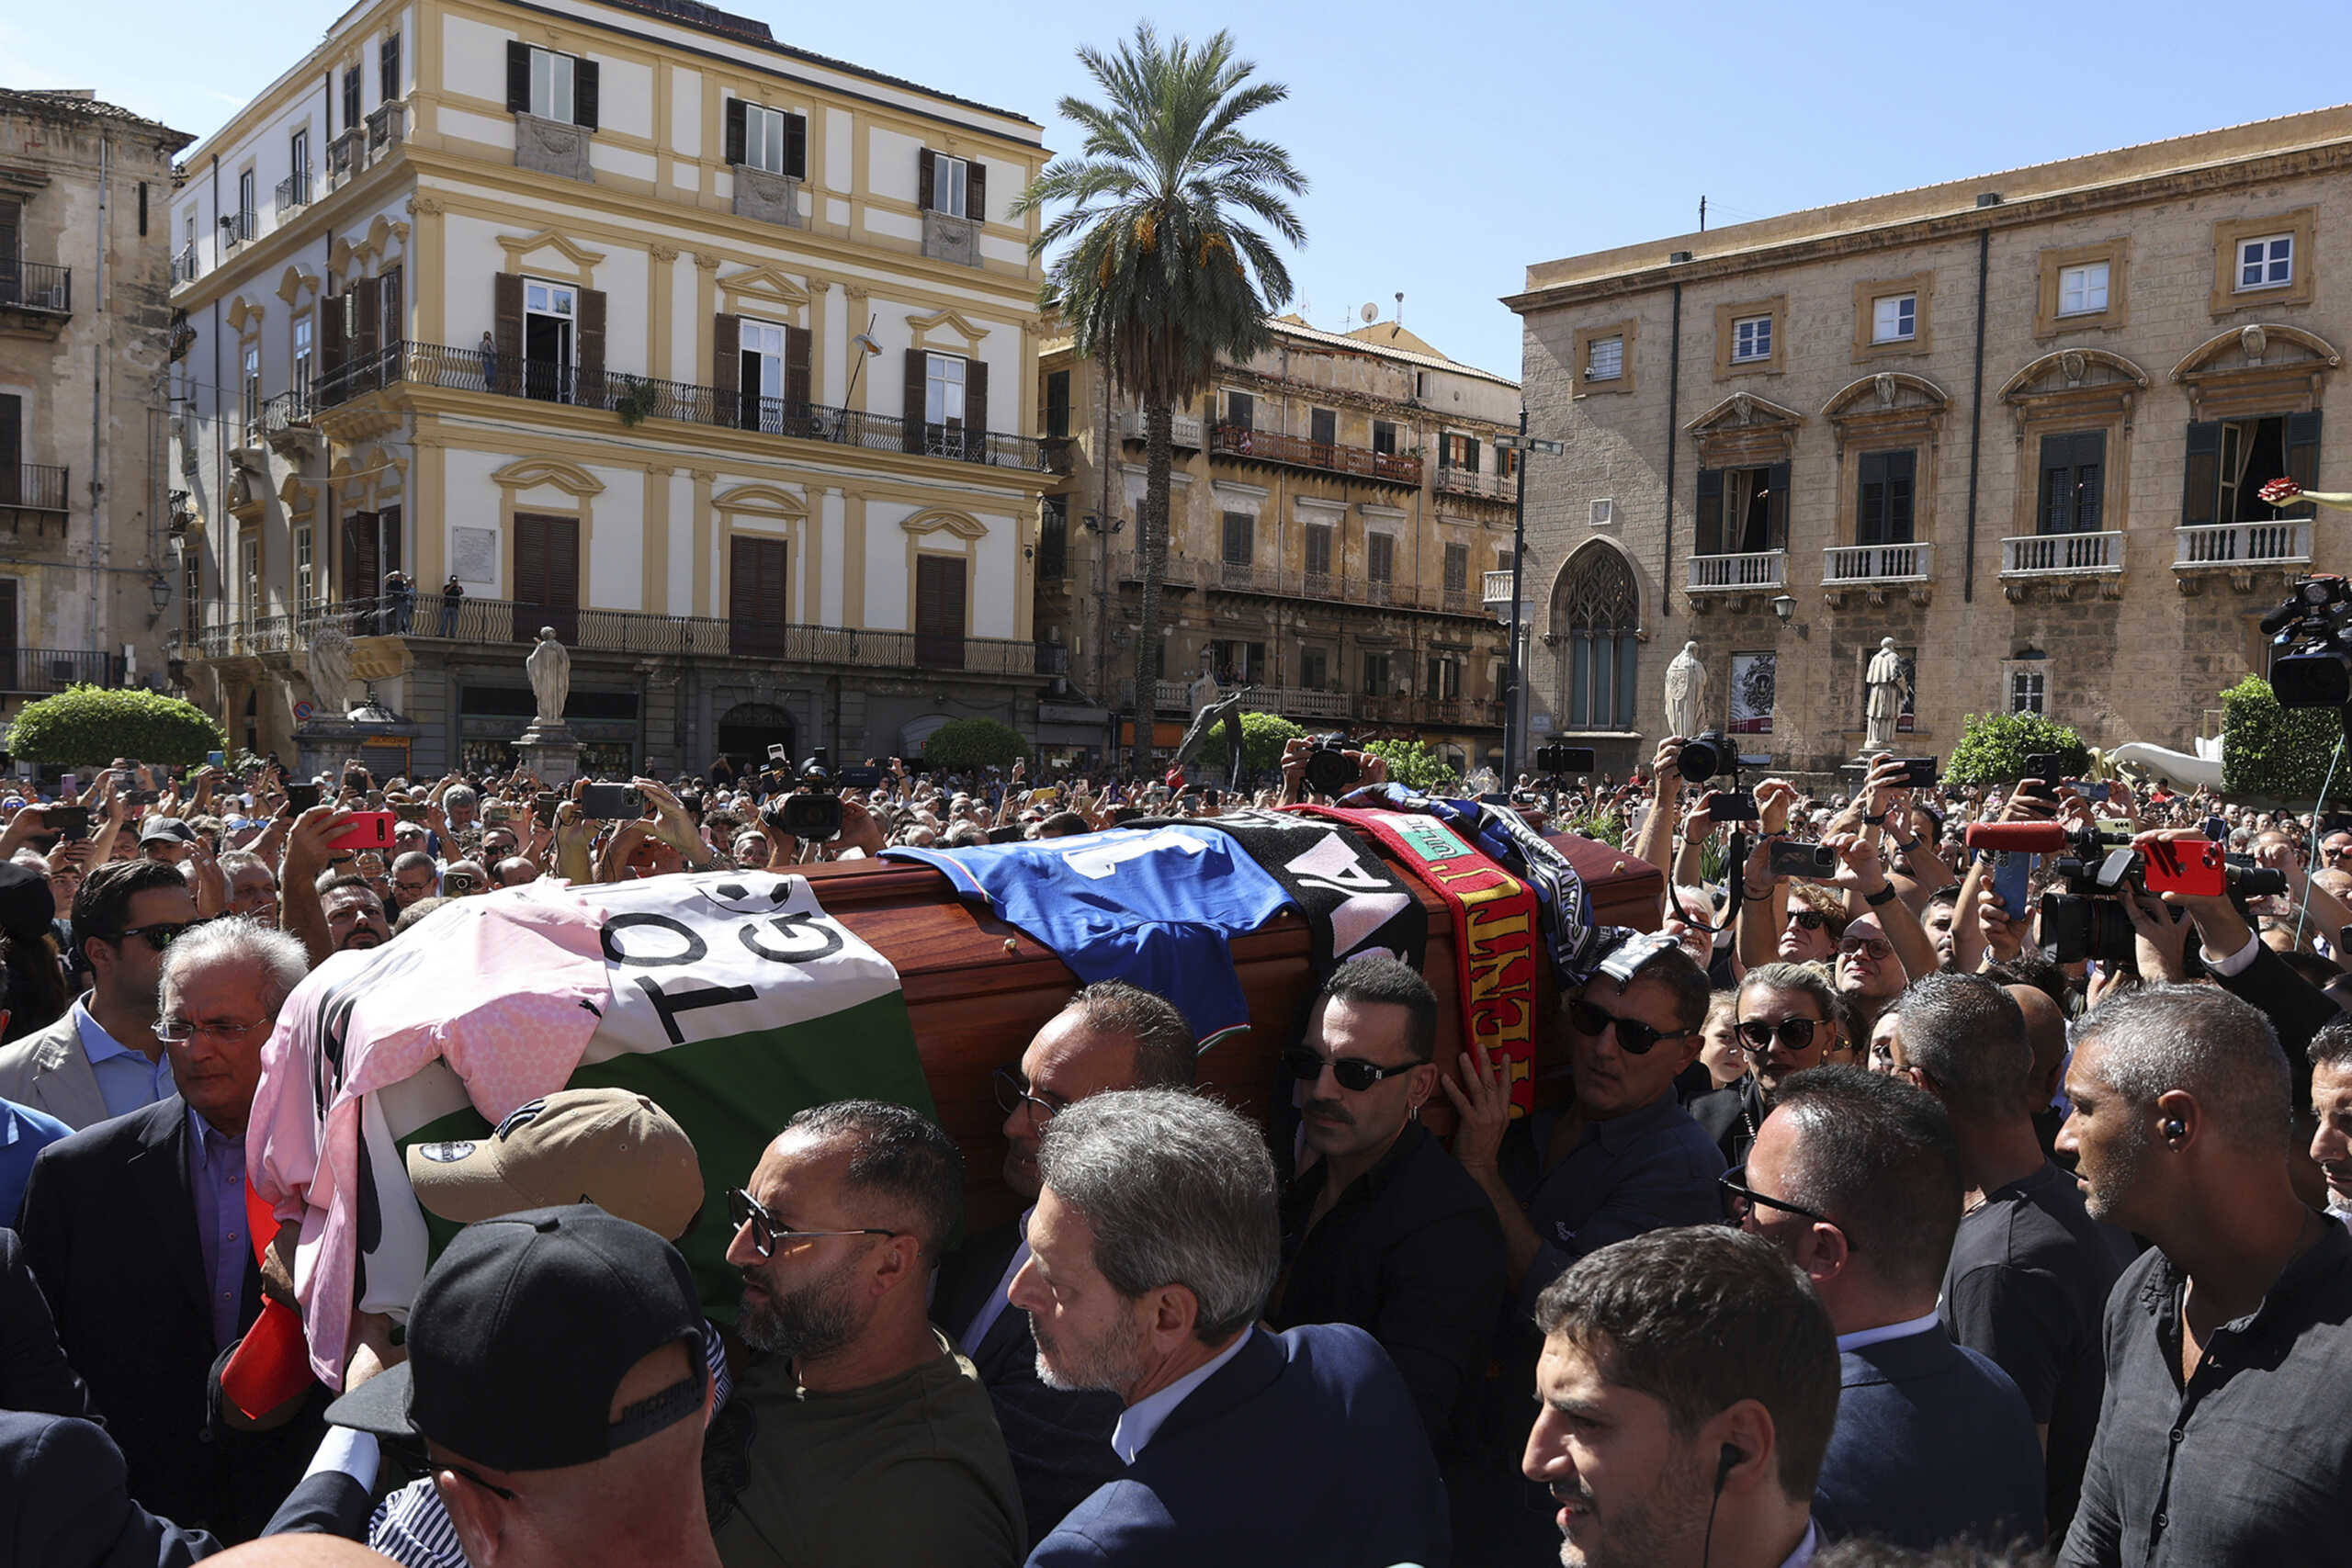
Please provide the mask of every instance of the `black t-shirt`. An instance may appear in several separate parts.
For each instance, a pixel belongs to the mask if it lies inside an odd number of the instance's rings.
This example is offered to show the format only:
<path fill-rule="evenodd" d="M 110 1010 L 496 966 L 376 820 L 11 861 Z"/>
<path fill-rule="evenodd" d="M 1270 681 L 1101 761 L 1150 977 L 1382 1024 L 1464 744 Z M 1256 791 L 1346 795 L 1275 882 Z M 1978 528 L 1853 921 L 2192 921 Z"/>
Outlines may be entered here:
<path fill-rule="evenodd" d="M 1950 1337 L 1996 1362 L 2018 1386 L 2036 1422 L 2048 1425 L 2049 1519 L 2054 1539 L 2062 1539 L 2077 1500 L 2103 1393 L 2102 1327 L 2106 1303 L 2115 1281 L 2134 1254 L 2128 1235 L 2089 1218 L 2073 1177 L 2047 1162 L 2034 1174 L 1993 1191 L 1961 1221 L 1945 1275 L 1938 1314 Z"/>

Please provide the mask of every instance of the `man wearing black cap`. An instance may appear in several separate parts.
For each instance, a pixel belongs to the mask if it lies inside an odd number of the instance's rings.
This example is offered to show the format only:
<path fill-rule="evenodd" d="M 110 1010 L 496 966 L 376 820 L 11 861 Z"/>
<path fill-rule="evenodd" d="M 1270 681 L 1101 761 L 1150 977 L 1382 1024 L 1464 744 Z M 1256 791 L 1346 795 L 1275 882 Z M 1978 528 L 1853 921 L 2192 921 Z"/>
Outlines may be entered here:
<path fill-rule="evenodd" d="M 423 1446 L 425 1461 L 475 1568 L 590 1568 L 651 1563 L 718 1568 L 701 1486 L 702 1417 L 709 1396 L 702 1315 L 689 1269 L 675 1248 L 644 1228 L 582 1203 L 481 1221 L 464 1229 L 424 1278 L 408 1322 L 407 1359 L 355 1388 L 328 1409 L 330 1422 Z"/>
<path fill-rule="evenodd" d="M 138 841 L 140 852 L 147 859 L 175 865 L 185 863 L 190 858 L 198 837 L 183 819 L 166 817 L 149 819 L 141 829 Z"/>

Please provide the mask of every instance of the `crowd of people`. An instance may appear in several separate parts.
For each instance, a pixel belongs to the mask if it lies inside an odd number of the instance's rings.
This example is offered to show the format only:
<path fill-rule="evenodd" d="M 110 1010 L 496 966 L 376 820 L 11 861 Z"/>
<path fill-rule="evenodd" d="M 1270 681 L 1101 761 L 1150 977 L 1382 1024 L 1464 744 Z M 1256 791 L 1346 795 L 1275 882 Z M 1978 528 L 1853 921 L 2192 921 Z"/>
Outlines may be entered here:
<path fill-rule="evenodd" d="M 1532 1113 L 1514 1111 L 1510 1066 L 1473 1039 L 1442 1053 L 1442 998 L 1419 967 L 1376 953 L 1331 967 L 1287 1039 L 1271 1130 L 1202 1092 L 1182 1000 L 1119 979 L 1087 983 L 994 1074 L 1012 1221 L 967 1225 L 965 1155 L 932 1119 L 877 1099 L 811 1105 L 717 1191 L 672 1111 L 621 1089 L 576 1087 L 525 1106 L 483 1140 L 410 1148 L 405 1169 L 422 1209 L 454 1229 L 392 1338 L 357 1335 L 338 1390 L 311 1388 L 259 1417 L 223 1394 L 223 1371 L 270 1302 L 294 1303 L 294 1265 L 249 1205 L 247 1137 L 266 1043 L 303 978 L 335 954 L 396 944 L 449 904 L 551 878 L 574 886 L 1076 835 L 1315 799 L 1305 742 L 1257 789 L 1001 773 L 717 764 L 706 777 L 547 785 L 526 773 L 379 780 L 355 762 L 307 781 L 272 764 L 171 771 L 122 758 L 67 796 L 0 799 L 0 1532 L 24 1563 L 290 1563 L 861 1565 L 1538 1563 L 1749 1568 L 1929 1563 L 2325 1563 L 2352 1553 L 2352 825 L 2115 780 L 1926 785 L 1885 758 L 1846 791 L 1686 778 L 1672 738 L 1631 781 L 1520 779 L 1488 795 L 1540 828 L 1603 836 L 1660 874 L 1655 931 L 1599 931 L 1582 983 L 1562 993 Z M 2077 953 L 2055 854 L 2025 870 L 1965 840 L 1984 823 L 2059 823 L 2086 845 L 2215 841 L 2284 889 L 2099 893 L 2108 937 Z M 718 1323 L 673 1243 L 723 1205 L 741 1296 Z M 1355 788 L 1386 783 L 1378 756 L 1347 752 Z"/>

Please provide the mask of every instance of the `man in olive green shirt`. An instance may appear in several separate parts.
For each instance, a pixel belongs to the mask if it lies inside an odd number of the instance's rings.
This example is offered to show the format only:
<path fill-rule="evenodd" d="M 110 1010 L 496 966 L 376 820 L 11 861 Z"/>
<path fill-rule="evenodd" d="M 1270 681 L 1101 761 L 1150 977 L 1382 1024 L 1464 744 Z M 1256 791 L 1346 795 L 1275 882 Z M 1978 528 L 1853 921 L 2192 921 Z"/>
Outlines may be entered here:
<path fill-rule="evenodd" d="M 712 1531 L 726 1568 L 859 1568 L 886 1563 L 937 1568 L 1014 1568 L 1027 1549 L 1017 1484 L 989 1401 L 973 1369 L 927 1322 L 927 1286 L 940 1251 L 962 1213 L 962 1159 L 954 1143 L 932 1122 L 901 1106 L 846 1100 L 800 1112 L 763 1156 L 747 1190 L 729 1194 L 737 1231 L 729 1257 L 745 1277 L 739 1333 L 756 1353 L 705 1439 L 704 1473 Z"/>

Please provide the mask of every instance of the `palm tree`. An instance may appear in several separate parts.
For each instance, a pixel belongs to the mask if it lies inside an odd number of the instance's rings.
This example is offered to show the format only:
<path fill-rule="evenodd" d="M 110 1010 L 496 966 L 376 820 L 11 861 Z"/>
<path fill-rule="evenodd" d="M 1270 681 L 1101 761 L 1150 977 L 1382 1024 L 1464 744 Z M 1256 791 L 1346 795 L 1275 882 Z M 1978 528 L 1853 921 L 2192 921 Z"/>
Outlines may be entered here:
<path fill-rule="evenodd" d="M 1094 358 L 1114 389 L 1143 408 L 1147 440 L 1147 485 L 1136 540 L 1142 583 L 1131 766 L 1139 777 L 1148 773 L 1159 657 L 1159 600 L 1166 562 L 1173 410 L 1201 394 L 1219 358 L 1244 362 L 1272 343 L 1266 316 L 1288 303 L 1294 286 L 1267 231 L 1294 245 L 1304 244 L 1305 230 L 1287 200 L 1308 188 L 1283 149 L 1238 129 L 1246 116 L 1287 98 L 1286 86 L 1259 80 L 1223 30 L 1197 47 L 1180 37 L 1164 46 L 1147 22 L 1112 55 L 1083 47 L 1078 56 L 1104 94 L 1102 106 L 1065 96 L 1058 108 L 1085 131 L 1081 152 L 1050 164 L 1015 203 L 1016 215 L 1054 203 L 1062 209 L 1042 227 L 1031 254 L 1069 243 L 1046 272 L 1040 305 L 1059 312 L 1071 329 L 1075 352 Z"/>

